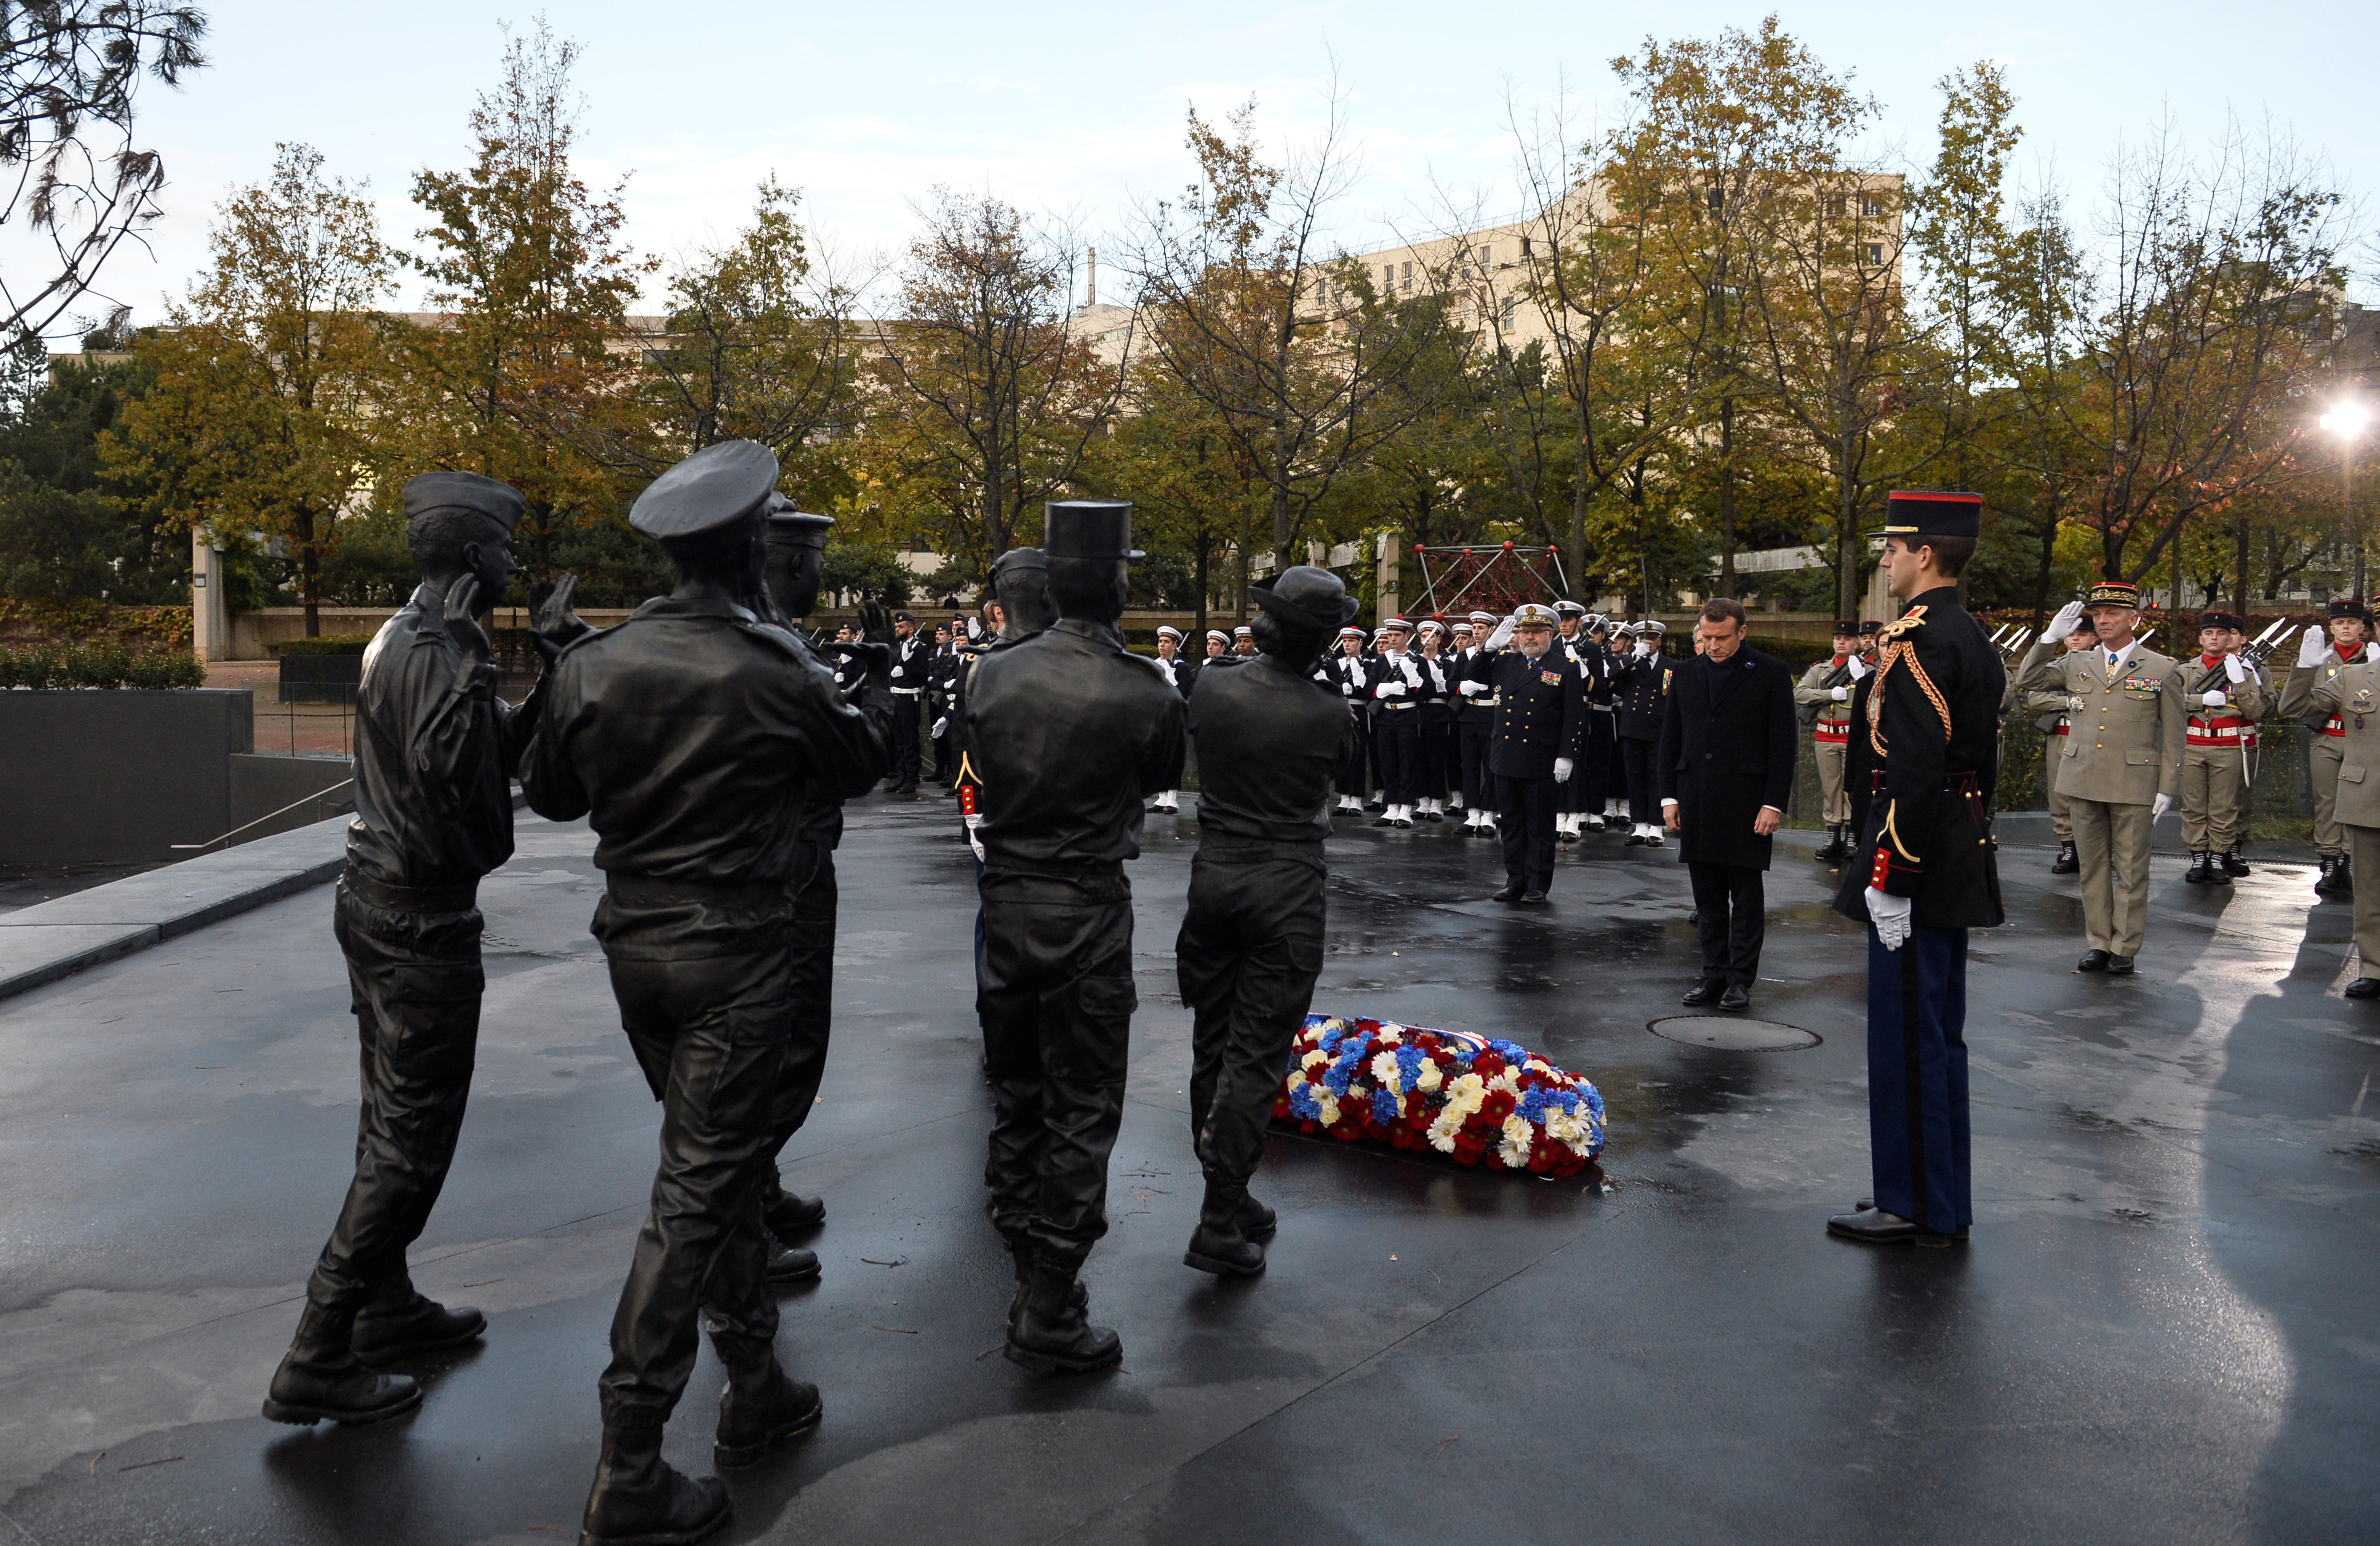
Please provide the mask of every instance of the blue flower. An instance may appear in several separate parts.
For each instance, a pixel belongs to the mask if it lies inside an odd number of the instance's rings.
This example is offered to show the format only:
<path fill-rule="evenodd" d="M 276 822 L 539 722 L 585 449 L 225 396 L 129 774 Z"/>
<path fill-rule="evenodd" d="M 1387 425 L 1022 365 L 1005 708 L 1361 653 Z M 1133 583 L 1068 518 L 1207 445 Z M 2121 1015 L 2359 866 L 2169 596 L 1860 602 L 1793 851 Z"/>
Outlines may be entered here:
<path fill-rule="evenodd" d="M 1397 1097 L 1387 1090 L 1376 1091 L 1372 1098 L 1372 1110 L 1375 1120 L 1384 1125 L 1391 1123 L 1397 1118 L 1400 1107 Z"/>
<path fill-rule="evenodd" d="M 1310 1085 L 1302 1085 L 1290 1093 L 1290 1103 L 1293 1113 L 1303 1119 L 1319 1119 L 1321 1114 L 1318 1101 Z"/>

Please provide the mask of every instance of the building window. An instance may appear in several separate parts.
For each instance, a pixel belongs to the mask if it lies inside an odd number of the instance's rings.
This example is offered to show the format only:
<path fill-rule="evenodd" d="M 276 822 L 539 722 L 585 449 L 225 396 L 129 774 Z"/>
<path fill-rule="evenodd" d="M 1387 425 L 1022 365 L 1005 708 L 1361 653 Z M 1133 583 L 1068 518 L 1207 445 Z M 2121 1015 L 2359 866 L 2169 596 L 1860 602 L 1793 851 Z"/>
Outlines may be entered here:
<path fill-rule="evenodd" d="M 1869 242 L 1866 246 L 1866 262 L 1871 266 L 1881 266 L 1883 260 L 1882 244 Z"/>
<path fill-rule="evenodd" d="M 1521 259 L 1524 263 L 1532 258 L 1532 238 L 1526 235 L 1520 237 L 1520 253 Z"/>
<path fill-rule="evenodd" d="M 1502 323 L 1505 329 L 1509 330 L 1513 326 L 1516 313 L 1516 297 L 1506 296 L 1502 304 Z"/>
<path fill-rule="evenodd" d="M 1883 206 L 1879 199 L 1871 197 L 1864 199 L 1862 211 L 1864 216 L 1870 218 L 1881 218 L 1884 212 Z"/>
<path fill-rule="evenodd" d="M 1407 261 L 1403 266 L 1402 288 L 1404 293 L 1412 294 L 1414 285 L 1413 262 Z"/>
<path fill-rule="evenodd" d="M 1383 289 L 1386 294 L 1393 295 L 1396 288 L 1396 277 L 1395 265 L 1391 263 L 1383 266 Z"/>

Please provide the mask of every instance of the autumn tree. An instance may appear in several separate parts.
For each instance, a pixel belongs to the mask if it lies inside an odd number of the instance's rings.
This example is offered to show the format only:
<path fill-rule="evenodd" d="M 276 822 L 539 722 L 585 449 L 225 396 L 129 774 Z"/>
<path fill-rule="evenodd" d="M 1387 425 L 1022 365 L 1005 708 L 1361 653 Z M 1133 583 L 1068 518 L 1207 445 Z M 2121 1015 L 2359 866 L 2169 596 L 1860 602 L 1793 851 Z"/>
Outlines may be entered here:
<path fill-rule="evenodd" d="M 101 442 L 112 477 L 187 525 L 205 526 L 219 545 L 241 537 L 278 545 L 293 565 L 309 637 L 320 634 L 321 561 L 337 540 L 342 521 L 373 484 L 380 446 L 379 407 L 391 372 L 374 313 L 392 288 L 393 261 L 361 187 L 322 175 L 322 155 L 307 146 L 283 144 L 271 179 L 228 199 L 210 232 L 211 266 L 163 327 L 140 337 L 135 353 L 156 375 L 149 392 L 125 406 L 120 426 Z"/>
<path fill-rule="evenodd" d="M 1092 438 L 1106 429 L 1123 389 L 1130 337 L 1110 357 L 1091 331 L 1073 325 L 1072 304 L 1078 245 L 1069 231 L 1038 220 L 989 194 L 969 196 L 938 187 L 920 211 L 925 227 L 912 241 L 899 275 L 900 314 L 876 335 L 882 393 L 869 405 L 868 432 L 886 476 L 946 520 L 953 544 L 984 566 L 1024 538 L 1028 514 L 1075 477 Z"/>

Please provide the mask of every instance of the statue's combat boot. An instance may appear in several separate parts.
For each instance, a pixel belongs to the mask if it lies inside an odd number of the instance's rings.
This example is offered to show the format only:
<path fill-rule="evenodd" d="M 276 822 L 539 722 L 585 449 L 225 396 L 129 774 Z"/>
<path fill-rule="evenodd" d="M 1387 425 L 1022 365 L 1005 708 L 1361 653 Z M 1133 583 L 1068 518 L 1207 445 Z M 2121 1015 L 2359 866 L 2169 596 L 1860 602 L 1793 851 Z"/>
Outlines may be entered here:
<path fill-rule="evenodd" d="M 662 1420 L 659 1414 L 639 1412 L 624 1424 L 605 1424 L 595 1481 L 582 1520 L 580 1546 L 693 1546 L 723 1528 L 732 1517 L 732 1505 L 723 1483 L 715 1478 L 690 1479 L 668 1465 L 661 1456 Z"/>
<path fill-rule="evenodd" d="M 1036 1256 L 1025 1298 L 1011 1322 L 1004 1354 L 1010 1360 L 1034 1370 L 1087 1372 L 1115 1366 L 1122 1359 L 1121 1339 L 1113 1330 L 1087 1323 L 1086 1304 L 1076 1298 L 1076 1270 L 1073 1265 Z"/>
<path fill-rule="evenodd" d="M 368 1366 L 382 1367 L 416 1355 L 459 1346 L 480 1337 L 487 1327 L 484 1314 L 473 1307 L 460 1306 L 450 1309 L 417 1292 L 407 1274 L 401 1273 L 380 1289 L 354 1319 L 352 1344 L 356 1357 Z"/>
<path fill-rule="evenodd" d="M 756 1464 L 774 1445 L 814 1431 L 822 1418 L 822 1405 L 816 1386 L 789 1379 L 783 1372 L 771 1349 L 763 1349 L 759 1357 L 742 1364 L 728 1364 L 729 1382 L 722 1395 L 714 1444 L 714 1461 L 722 1469 Z"/>
<path fill-rule="evenodd" d="M 348 1425 L 367 1424 L 403 1415 L 419 1407 L 420 1388 L 410 1376 L 381 1374 L 366 1367 L 355 1355 L 351 1343 L 354 1312 L 308 1304 L 292 1345 L 274 1375 L 262 1406 L 262 1416 L 278 1422 L 307 1426 L 324 1419 Z"/>
<path fill-rule="evenodd" d="M 1242 1215 L 1246 1193 L 1242 1186 L 1211 1180 L 1207 1183 L 1199 1222 L 1184 1257 L 1184 1265 L 1221 1276 L 1254 1276 L 1266 1270 L 1265 1247 L 1248 1239 L 1242 1230 Z"/>

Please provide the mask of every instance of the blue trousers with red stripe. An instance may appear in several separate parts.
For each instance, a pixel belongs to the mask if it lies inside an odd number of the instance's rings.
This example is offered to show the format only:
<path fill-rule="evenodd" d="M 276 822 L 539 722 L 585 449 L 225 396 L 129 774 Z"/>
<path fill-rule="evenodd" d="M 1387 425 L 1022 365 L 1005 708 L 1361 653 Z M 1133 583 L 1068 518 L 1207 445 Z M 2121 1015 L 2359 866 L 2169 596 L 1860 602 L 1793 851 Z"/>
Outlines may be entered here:
<path fill-rule="evenodd" d="M 1888 950 L 1869 927 L 1868 1049 L 1874 1201 L 1877 1208 L 1946 1235 L 1972 1223 L 1968 1063 L 1963 1038 L 1967 930 L 1915 928 L 1898 950 Z"/>

